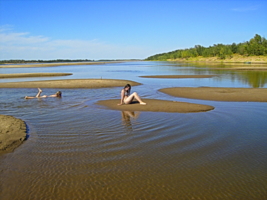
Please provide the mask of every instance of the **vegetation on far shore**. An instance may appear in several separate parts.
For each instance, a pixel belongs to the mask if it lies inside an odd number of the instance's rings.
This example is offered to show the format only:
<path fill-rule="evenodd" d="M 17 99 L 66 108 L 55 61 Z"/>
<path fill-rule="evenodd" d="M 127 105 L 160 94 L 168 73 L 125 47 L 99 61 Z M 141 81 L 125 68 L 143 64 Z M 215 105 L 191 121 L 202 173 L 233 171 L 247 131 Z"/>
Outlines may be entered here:
<path fill-rule="evenodd" d="M 267 40 L 263 37 L 257 34 L 253 38 L 246 42 L 240 43 L 238 44 L 234 43 L 229 45 L 219 44 L 212 45 L 214 46 L 204 47 L 200 45 L 195 45 L 195 47 L 187 49 L 180 49 L 173 51 L 165 53 L 157 54 L 149 57 L 145 60 L 154 61 L 152 60 L 159 61 L 175 60 L 202 61 L 207 61 L 216 62 L 220 61 L 237 62 L 244 62 L 246 60 L 251 61 L 248 58 L 256 58 L 256 60 L 254 59 L 253 62 L 267 62 Z"/>
<path fill-rule="evenodd" d="M 0 60 L 0 64 L 18 64 L 35 63 L 52 63 L 69 62 L 92 62 L 95 60 L 81 59 L 72 60 L 68 59 L 64 59 L 48 60 L 29 60 L 17 59 L 14 59 L 10 60 Z"/>
<path fill-rule="evenodd" d="M 65 59 L 47 60 L 29 60 L 17 59 L 13 59 L 11 60 L 0 60 L 0 64 L 20 64 L 37 63 L 64 63 L 81 62 L 104 62 L 119 61 L 123 61 L 125 60 L 117 59 L 112 60 L 108 59 L 95 60 L 83 59 L 73 59 L 75 60 L 69 59 Z M 128 59 L 130 61 L 137 60 L 139 59 Z"/>

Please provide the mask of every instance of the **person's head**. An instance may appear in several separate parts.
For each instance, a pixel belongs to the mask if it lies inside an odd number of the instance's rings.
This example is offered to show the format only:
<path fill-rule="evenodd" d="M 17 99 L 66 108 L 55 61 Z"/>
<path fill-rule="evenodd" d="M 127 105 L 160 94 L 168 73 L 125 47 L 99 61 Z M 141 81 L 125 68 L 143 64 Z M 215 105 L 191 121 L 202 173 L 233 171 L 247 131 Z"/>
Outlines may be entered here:
<path fill-rule="evenodd" d="M 59 90 L 56 94 L 57 97 L 61 97 L 62 96 L 62 92 L 60 91 Z"/>
<path fill-rule="evenodd" d="M 131 89 L 131 85 L 130 84 L 126 84 L 124 88 L 125 91 L 130 91 Z"/>

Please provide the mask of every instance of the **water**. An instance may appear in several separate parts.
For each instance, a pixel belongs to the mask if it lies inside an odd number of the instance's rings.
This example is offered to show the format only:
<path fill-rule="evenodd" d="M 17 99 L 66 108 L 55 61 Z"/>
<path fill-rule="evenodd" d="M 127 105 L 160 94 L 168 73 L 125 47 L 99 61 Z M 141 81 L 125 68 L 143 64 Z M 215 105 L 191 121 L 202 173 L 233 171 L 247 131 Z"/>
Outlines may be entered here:
<path fill-rule="evenodd" d="M 105 109 L 95 104 L 99 100 L 119 98 L 120 88 L 86 89 L 63 89 L 63 99 L 51 98 L 26 100 L 22 98 L 26 95 L 35 95 L 38 89 L 0 89 L 0 108 L 1 114 L 13 115 L 26 121 L 29 129 L 29 138 L 13 152 L 5 154 L 0 156 L 0 199 L 139 199 L 266 199 L 267 177 L 267 148 L 266 144 L 267 134 L 267 103 L 206 101 L 172 97 L 156 91 L 160 88 L 178 86 L 255 87 L 259 81 L 246 72 L 232 71 L 219 71 L 180 64 L 161 62 L 131 62 L 126 63 L 92 66 L 68 66 L 45 68 L 24 68 L 21 72 L 72 72 L 73 76 L 60 78 L 64 79 L 75 78 L 112 78 L 133 80 L 144 84 L 131 88 L 145 98 L 174 100 L 211 105 L 216 108 L 208 112 L 183 114 L 179 113 L 133 112 L 124 112 Z M 219 74 L 219 77 L 200 79 L 147 79 L 137 77 L 143 75 L 159 75 L 161 74 Z M 260 82 L 259 87 L 266 87 L 264 76 L 266 72 L 259 72 Z M 43 94 L 53 94 L 58 89 L 43 89 Z M 4 73 L 8 73 L 9 69 L 0 69 Z M 14 81 L 14 79 L 3 79 L 0 81 Z M 16 79 L 16 81 L 23 81 L 26 79 Z M 15 70 L 9 73 L 20 73 Z M 45 77 L 46 80 L 55 78 Z"/>

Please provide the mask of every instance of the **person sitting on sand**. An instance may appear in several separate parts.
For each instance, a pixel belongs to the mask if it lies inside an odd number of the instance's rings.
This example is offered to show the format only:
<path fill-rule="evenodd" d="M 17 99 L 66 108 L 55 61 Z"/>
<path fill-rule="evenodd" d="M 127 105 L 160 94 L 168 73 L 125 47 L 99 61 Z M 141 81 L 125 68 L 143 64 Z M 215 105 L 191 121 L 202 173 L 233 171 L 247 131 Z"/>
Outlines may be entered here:
<path fill-rule="evenodd" d="M 138 94 L 135 92 L 131 94 L 130 93 L 131 89 L 131 85 L 129 84 L 127 84 L 121 91 L 121 100 L 120 104 L 117 105 L 120 105 L 133 103 L 131 102 L 135 99 L 142 105 L 146 105 L 146 103 L 142 101 Z"/>
<path fill-rule="evenodd" d="M 49 95 L 43 95 L 41 96 L 42 91 L 39 87 L 38 89 L 38 92 L 36 96 L 34 97 L 25 96 L 25 99 L 29 99 L 40 98 L 55 97 L 57 97 L 61 98 L 62 94 L 62 93 L 63 92 L 59 91 L 56 93 L 52 95 L 47 96 Z"/>

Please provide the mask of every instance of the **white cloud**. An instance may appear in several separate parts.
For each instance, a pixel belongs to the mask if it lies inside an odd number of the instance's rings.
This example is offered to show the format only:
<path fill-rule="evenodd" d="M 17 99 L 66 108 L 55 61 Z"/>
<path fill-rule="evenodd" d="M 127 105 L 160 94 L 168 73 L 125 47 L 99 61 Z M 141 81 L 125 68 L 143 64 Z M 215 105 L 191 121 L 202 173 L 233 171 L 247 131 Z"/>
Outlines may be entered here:
<path fill-rule="evenodd" d="M 259 9 L 259 5 L 252 5 L 254 6 L 240 7 L 231 9 L 232 11 L 239 12 L 240 12 L 255 11 Z"/>
<path fill-rule="evenodd" d="M 48 41 L 49 39 L 45 37 L 41 36 L 29 36 L 29 33 L 6 33 L 0 32 L 0 44 L 5 43 L 5 44 L 14 45 L 26 45 L 42 43 Z"/>
<path fill-rule="evenodd" d="M 116 45 L 96 40 L 81 40 L 77 39 L 61 40 L 55 40 L 41 35 L 37 36 L 34 36 L 27 32 L 18 33 L 10 31 L 10 27 L 0 27 L 0 60 L 17 59 L 83 59 L 116 59 L 139 58 L 144 58 L 150 54 L 151 50 L 150 51 L 146 48 L 139 46 Z"/>

